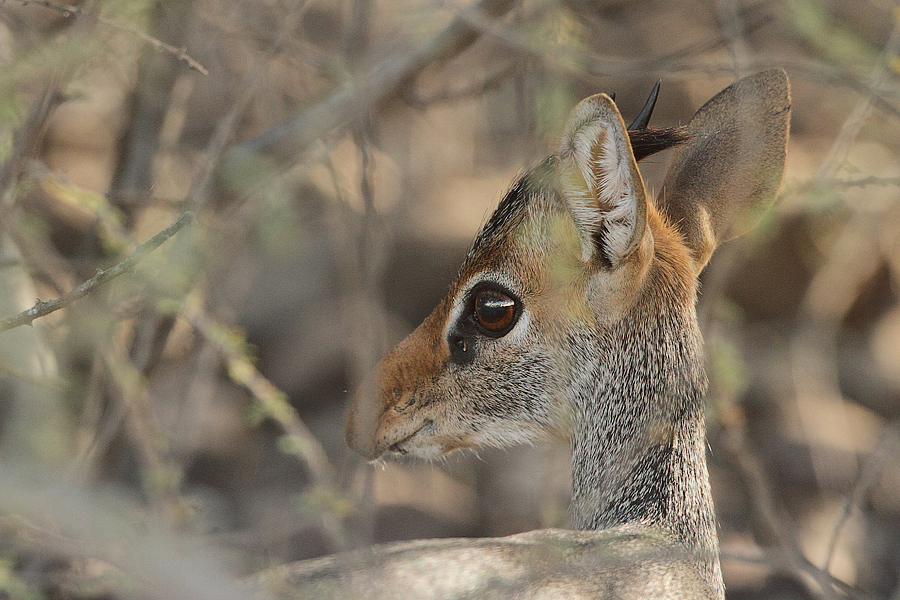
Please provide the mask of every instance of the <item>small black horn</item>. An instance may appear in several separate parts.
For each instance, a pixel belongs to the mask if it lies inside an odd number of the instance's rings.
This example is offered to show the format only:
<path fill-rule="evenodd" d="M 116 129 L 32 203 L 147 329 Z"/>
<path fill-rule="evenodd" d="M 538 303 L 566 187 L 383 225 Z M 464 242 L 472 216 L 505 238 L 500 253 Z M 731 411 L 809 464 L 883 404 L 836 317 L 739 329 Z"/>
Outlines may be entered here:
<path fill-rule="evenodd" d="M 658 79 L 653 88 L 648 98 L 640 112 L 627 128 L 629 131 L 646 129 L 648 125 L 651 115 L 658 97 L 661 81 Z"/>

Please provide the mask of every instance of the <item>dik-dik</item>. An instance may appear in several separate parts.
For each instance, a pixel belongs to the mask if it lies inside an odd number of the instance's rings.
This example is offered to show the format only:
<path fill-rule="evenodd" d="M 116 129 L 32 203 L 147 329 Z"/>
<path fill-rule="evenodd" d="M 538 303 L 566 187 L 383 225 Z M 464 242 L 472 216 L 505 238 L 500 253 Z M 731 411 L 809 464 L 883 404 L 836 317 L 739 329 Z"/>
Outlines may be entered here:
<path fill-rule="evenodd" d="M 492 598 L 547 597 L 724 598 L 715 520 L 706 463 L 703 399 L 707 384 L 695 308 L 698 277 L 717 244 L 743 232 L 750 216 L 770 204 L 782 179 L 790 110 L 788 79 L 781 70 L 771 70 L 742 79 L 713 97 L 680 130 L 627 130 L 614 101 L 603 93 L 583 100 L 571 113 L 557 153 L 524 174 L 510 189 L 475 240 L 446 298 L 414 332 L 383 358 L 377 370 L 374 403 L 361 393 L 351 408 L 346 429 L 348 445 L 371 460 L 395 452 L 434 460 L 456 449 L 528 443 L 550 435 L 567 435 L 572 441 L 573 478 L 572 521 L 577 532 L 550 530 L 490 540 L 439 540 L 386 546 L 343 563 L 331 559 L 295 572 L 293 583 L 316 581 L 327 588 L 367 597 Z M 636 160 L 670 145 L 678 146 L 656 202 L 648 198 Z"/>

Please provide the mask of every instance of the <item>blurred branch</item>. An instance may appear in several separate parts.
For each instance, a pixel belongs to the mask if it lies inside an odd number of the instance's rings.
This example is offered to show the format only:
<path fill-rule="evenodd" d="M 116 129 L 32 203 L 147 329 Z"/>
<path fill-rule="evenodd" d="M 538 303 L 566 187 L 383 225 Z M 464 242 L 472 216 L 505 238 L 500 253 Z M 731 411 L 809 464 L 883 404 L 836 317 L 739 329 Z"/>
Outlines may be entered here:
<path fill-rule="evenodd" d="M 311 4 L 310 0 L 295 0 L 281 25 L 269 50 L 255 62 L 254 66 L 248 70 L 238 89 L 237 97 L 219 121 L 207 145 L 200 164 L 193 178 L 184 205 L 187 209 L 198 213 L 205 205 L 210 196 L 212 175 L 226 148 L 231 141 L 240 119 L 253 96 L 266 70 L 266 63 L 278 52 L 296 30 Z M 148 376 L 160 359 L 175 322 L 175 316 L 169 313 L 161 314 L 154 310 L 149 310 L 135 323 L 131 352 L 132 357 L 143 354 L 146 360 L 138 361 L 143 375 Z M 137 163 L 128 169 L 138 182 L 148 184 L 152 181 L 151 169 L 156 148 L 154 143 L 149 153 L 136 159 Z M 160 86 L 160 77 L 151 72 L 147 78 L 151 89 Z M 154 128 L 146 120 L 132 131 L 147 133 Z M 188 3 L 181 3 L 178 8 L 181 12 L 190 8 Z M 167 18 L 176 20 L 181 13 L 168 14 Z M 145 144 L 147 140 L 135 140 L 135 144 Z M 150 102 L 150 110 L 154 109 L 154 103 Z M 161 119 L 156 124 L 161 126 Z"/>
<path fill-rule="evenodd" d="M 3 525 L 16 526 L 25 533 L 15 539 L 15 546 L 40 550 L 45 556 L 75 558 L 94 558 L 116 567 L 123 576 L 107 571 L 106 582 L 122 592 L 109 597 L 158 599 L 189 598 L 196 600 L 246 600 L 249 596 L 261 600 L 267 597 L 249 590 L 245 584 L 235 580 L 225 568 L 222 557 L 195 538 L 182 535 L 170 529 L 159 531 L 152 523 L 135 522 L 135 515 L 142 513 L 139 506 L 118 495 L 89 490 L 75 484 L 41 466 L 16 462 L 6 458 L 0 462 L 0 510 L 5 516 Z"/>
<path fill-rule="evenodd" d="M 347 307 L 345 321 L 351 342 L 348 346 L 349 353 L 348 378 L 357 393 L 368 394 L 369 390 L 364 387 L 365 376 L 374 369 L 384 348 L 384 301 L 381 282 L 384 270 L 384 257 L 389 233 L 379 219 L 375 206 L 373 139 L 373 115 L 365 114 L 351 125 L 352 138 L 359 154 L 359 195 L 363 201 L 364 211 L 360 217 L 352 211 L 341 221 L 347 224 L 344 228 L 355 251 L 341 261 L 341 286 Z M 360 493 L 354 498 L 356 531 L 359 539 L 365 544 L 371 544 L 374 538 L 375 507 L 374 502 L 374 480 L 371 476 L 371 471 L 357 462 L 355 468 L 367 470 Z M 349 22 L 347 54 L 359 61 L 368 48 L 372 0 L 354 0 L 354 18 Z M 333 179 L 336 173 L 333 163 L 328 159 L 328 167 Z M 400 93 L 412 85 L 399 87 Z M 367 409 L 375 404 L 366 402 Z"/>
<path fill-rule="evenodd" d="M 257 370 L 248 357 L 242 335 L 229 327 L 215 322 L 203 313 L 196 310 L 187 310 L 181 314 L 193 328 L 216 347 L 225 359 L 232 379 L 246 388 L 261 405 L 265 413 L 281 426 L 285 433 L 294 438 L 304 460 L 309 466 L 311 473 L 317 484 L 331 485 L 332 478 L 327 457 L 321 446 L 302 421 L 288 401 L 286 395 Z"/>
<path fill-rule="evenodd" d="M 846 497 L 842 512 L 834 526 L 828 546 L 824 569 L 828 571 L 837 546 L 838 539 L 843 528 L 851 516 L 854 509 L 861 504 L 866 494 L 878 481 L 884 469 L 890 461 L 894 460 L 900 450 L 900 424 L 895 422 L 883 431 L 874 449 L 866 458 L 859 471 L 858 478 L 851 491 Z"/>
<path fill-rule="evenodd" d="M 847 118 L 826 157 L 813 177 L 816 180 L 831 178 L 845 160 L 848 152 L 874 105 L 874 98 L 869 96 L 857 105 Z M 872 89 L 880 89 L 886 84 L 888 80 L 896 75 L 895 70 L 892 66 L 894 60 L 900 50 L 900 19 L 895 10 L 894 26 L 873 70 L 869 84 Z"/>
<path fill-rule="evenodd" d="M 135 36 L 149 44 L 158 51 L 165 52 L 171 54 L 190 68 L 204 75 L 209 75 L 208 70 L 200 63 L 187 54 L 186 48 L 177 48 L 127 25 L 117 23 L 97 14 L 92 16 L 103 25 Z M 25 5 L 34 4 L 58 12 L 65 17 L 83 17 L 89 14 L 80 6 L 65 5 L 49 0 L 13 0 Z"/>
<path fill-rule="evenodd" d="M 469 7 L 461 11 L 461 15 L 484 34 L 489 35 L 511 49 L 526 53 L 556 69 L 560 69 L 576 77 L 582 77 L 586 74 L 597 77 L 610 76 L 629 78 L 643 78 L 654 75 L 673 80 L 701 74 L 712 75 L 734 75 L 735 62 L 716 59 L 703 60 L 698 55 L 715 49 L 728 42 L 727 36 L 721 34 L 703 42 L 693 44 L 662 56 L 647 58 L 634 58 L 578 52 L 569 47 L 544 43 L 540 45 L 531 37 L 473 7 Z M 800 76 L 810 80 L 850 88 L 869 99 L 874 106 L 900 119 L 900 109 L 887 100 L 894 97 L 868 82 L 862 81 L 851 72 L 830 66 L 820 61 L 787 58 L 782 54 L 768 56 L 757 53 L 746 58 L 742 67 L 749 71 L 780 66 L 789 71 L 792 76 Z M 738 14 L 747 20 L 746 30 L 751 31 L 768 23 L 771 17 L 761 11 L 765 4 L 749 6 Z"/>
<path fill-rule="evenodd" d="M 403 90 L 399 93 L 403 100 L 415 108 L 423 109 L 433 104 L 456 101 L 480 96 L 499 87 L 517 70 L 518 65 L 509 65 L 494 74 L 484 78 L 480 81 L 471 82 L 466 85 L 455 88 L 445 87 L 428 95 L 422 94 L 412 89 Z"/>
<path fill-rule="evenodd" d="M 105 357 L 94 355 L 92 362 L 86 392 L 84 396 L 84 409 L 81 414 L 77 437 L 78 451 L 72 466 L 72 471 L 80 481 L 90 481 L 96 473 L 98 460 L 108 449 L 126 418 L 127 408 L 124 402 L 110 403 L 109 410 L 104 410 L 107 385 L 107 371 L 104 367 Z"/>
<path fill-rule="evenodd" d="M 744 543 L 739 545 L 722 545 L 720 549 L 720 557 L 723 562 L 732 561 L 741 563 L 766 566 L 776 572 L 784 572 L 786 563 L 790 562 L 784 551 L 779 548 L 762 548 L 758 546 L 747 547 Z M 828 580 L 836 588 L 848 597 L 854 600 L 881 600 L 880 598 L 862 591 L 854 587 L 826 572 L 819 570 L 823 581 Z M 818 569 L 811 564 L 808 568 Z"/>
<path fill-rule="evenodd" d="M 233 135 L 238 123 L 266 70 L 265 64 L 284 44 L 296 29 L 311 4 L 310 0 L 295 0 L 276 36 L 275 40 L 267 53 L 258 59 L 253 68 L 249 69 L 238 89 L 237 97 L 219 121 L 210 140 L 207 145 L 198 169 L 193 178 L 186 198 L 183 203 L 187 210 L 198 212 L 205 206 L 210 194 L 212 175 Z M 176 320 L 171 314 L 158 314 L 154 311 L 148 311 L 135 327 L 133 339 L 132 354 L 143 353 L 147 359 L 142 365 L 144 376 L 148 375 L 159 359 Z M 143 169 L 148 182 L 151 178 L 150 169 L 155 149 L 142 158 L 132 171 L 132 175 Z M 150 87 L 159 85 L 159 78 L 150 74 Z M 145 123 L 136 129 L 144 134 L 151 128 Z M 147 143 L 143 140 L 137 143 Z M 139 181 L 145 178 L 137 177 Z"/>
<path fill-rule="evenodd" d="M 785 58 L 781 55 L 771 55 L 757 54 L 747 61 L 747 69 L 761 69 L 779 66 L 785 69 L 794 78 L 798 77 L 814 82 L 847 88 L 871 100 L 874 106 L 900 120 L 900 109 L 888 100 L 894 96 L 874 87 L 870 84 L 861 80 L 850 71 L 832 66 L 817 60 Z M 663 75 L 670 79 L 699 74 L 733 74 L 733 67 L 731 63 L 713 59 L 706 61 L 693 57 L 655 64 L 647 64 L 643 61 L 633 61 L 640 64 L 631 64 L 631 69 L 647 69 L 641 76 L 651 73 Z M 628 73 L 628 67 L 623 65 L 606 73 L 621 76 L 634 76 L 636 73 Z"/>
<path fill-rule="evenodd" d="M 170 55 L 157 52 L 142 52 L 138 61 L 136 79 L 126 104 L 128 116 L 122 132 L 109 189 L 117 192 L 108 196 L 116 203 L 123 192 L 147 191 L 153 189 L 155 159 L 161 145 L 164 131 L 174 139 L 183 132 L 187 106 L 197 78 L 179 68 Z M 148 30 L 152 29 L 159 38 L 176 45 L 182 45 L 187 38 L 195 10 L 195 0 L 182 0 L 178 2 L 155 2 L 148 7 L 149 21 Z M 120 206 L 133 218 L 135 207 Z M 173 122 L 182 124 L 169 134 Z"/>
<path fill-rule="evenodd" d="M 138 367 L 129 359 L 128 354 L 122 347 L 123 343 L 119 342 L 101 352 L 103 363 L 115 388 L 117 402 L 127 410 L 127 417 L 124 421 L 130 438 L 136 448 L 139 459 L 142 487 L 152 506 L 165 518 L 165 522 L 183 526 L 182 518 L 184 511 L 178 493 L 182 472 L 167 449 L 166 437 L 159 423 L 148 388 L 147 379 Z M 80 465 L 83 473 L 90 463 L 84 462 Z"/>
<path fill-rule="evenodd" d="M 804 555 L 795 536 L 791 532 L 791 527 L 782 516 L 780 509 L 772 493 L 772 487 L 755 455 L 748 446 L 742 425 L 723 420 L 724 432 L 722 447 L 730 461 L 735 467 L 749 497 L 752 510 L 762 534 L 784 554 L 784 562 L 790 571 L 798 575 L 804 574 L 812 577 L 821 589 L 823 597 L 832 600 L 839 600 L 834 587 L 836 580 L 833 576 L 812 564 Z M 849 588 L 845 583 L 838 587 Z"/>
<path fill-rule="evenodd" d="M 25 162 L 37 144 L 39 135 L 51 113 L 60 101 L 59 90 L 60 78 L 56 76 L 51 76 L 45 85 L 39 97 L 33 104 L 23 126 L 14 133 L 13 140 L 13 148 L 10 156 L 0 167 L 0 233 L 10 222 L 10 216 L 15 206 L 15 199 L 14 195 L 17 184 L 24 170 Z"/>
<path fill-rule="evenodd" d="M 304 423 L 288 400 L 286 394 L 269 381 L 252 363 L 243 335 L 231 328 L 215 322 L 200 310 L 188 308 L 180 314 L 189 324 L 215 347 L 225 360 L 230 378 L 250 392 L 265 416 L 276 422 L 286 434 L 281 444 L 282 450 L 301 459 L 310 471 L 314 494 L 326 503 L 337 501 L 337 491 L 333 469 L 323 448 Z M 327 510 L 321 511 L 322 524 L 333 544 L 335 551 L 349 548 L 348 536 L 336 514 L 340 512 L 335 506 L 326 506 Z"/>
<path fill-rule="evenodd" d="M 872 176 L 856 179 L 831 179 L 821 183 L 829 187 L 842 187 L 846 188 L 853 187 L 861 187 L 873 185 L 878 186 L 900 186 L 900 177 L 883 177 Z"/>
<path fill-rule="evenodd" d="M 411 52 L 383 60 L 363 75 L 349 82 L 323 100 L 270 130 L 231 149 L 224 158 L 221 170 L 224 174 L 247 173 L 247 165 L 257 165 L 267 157 L 279 165 L 287 165 L 300 153 L 333 130 L 351 125 L 358 116 L 374 108 L 390 94 L 406 85 L 428 66 L 451 58 L 469 47 L 480 35 L 479 29 L 473 25 L 469 16 L 460 11 L 459 16 L 446 28 L 428 42 Z M 506 14 L 517 0 L 480 0 L 474 10 L 481 14 L 495 18 Z"/>
<path fill-rule="evenodd" d="M 257 60 L 247 72 L 240 85 L 236 99 L 226 114 L 220 121 L 213 136 L 206 147 L 205 160 L 200 173 L 195 177 L 188 195 L 188 207 L 203 205 L 216 168 L 237 178 L 246 173 L 246 169 L 239 170 L 236 175 L 228 165 L 235 152 L 234 147 L 226 153 L 226 147 L 231 139 L 238 124 L 238 120 L 251 100 L 254 92 L 266 71 L 265 65 L 285 45 L 312 3 L 311 0 L 296 0 L 289 11 L 273 42 L 264 55 Z"/>
<path fill-rule="evenodd" d="M 87 295 L 106 283 L 131 269 L 153 251 L 193 220 L 193 213 L 186 211 L 179 216 L 174 222 L 147 241 L 136 248 L 134 252 L 127 258 L 113 267 L 105 270 L 101 270 L 93 277 L 62 296 L 45 302 L 37 300 L 33 307 L 13 316 L 0 320 L 0 332 L 31 323 L 36 319 L 47 315 L 69 305 Z"/>
<path fill-rule="evenodd" d="M 864 209 L 851 207 L 851 213 L 834 235 L 834 241 L 807 287 L 798 315 L 798 331 L 792 342 L 791 354 L 794 400 L 802 428 L 809 441 L 814 472 L 821 485 L 834 477 L 834 473 L 856 471 L 856 480 L 846 495 L 843 510 L 831 532 L 823 570 L 827 574 L 834 556 L 841 531 L 862 498 L 875 482 L 894 449 L 896 433 L 891 427 L 883 432 L 880 440 L 861 466 L 853 458 L 845 459 L 845 464 L 835 464 L 835 455 L 815 442 L 817 432 L 821 429 L 821 415 L 825 412 L 840 418 L 848 403 L 842 392 L 838 376 L 838 333 L 842 322 L 857 301 L 867 281 L 874 277 L 883 261 L 877 238 L 870 233 L 886 221 L 884 211 L 872 212 Z M 842 163 L 872 105 L 870 99 L 862 102 L 845 122 L 841 132 L 815 177 L 804 187 L 806 191 L 824 186 L 849 186 L 900 183 L 897 179 L 870 177 L 845 181 L 832 177 Z M 885 51 L 883 59 L 895 52 L 900 41 L 900 28 L 895 27 Z M 881 79 L 877 68 L 872 85 L 879 86 Z"/>
<path fill-rule="evenodd" d="M 746 66 L 749 50 L 745 34 L 739 7 L 736 0 L 717 0 L 716 5 L 719 23 L 726 41 L 727 49 L 733 65 L 735 80 L 746 74 Z"/>
<path fill-rule="evenodd" d="M 481 35 L 488 35 L 517 50 L 526 52 L 553 66 L 582 77 L 585 73 L 595 76 L 645 77 L 649 74 L 660 74 L 670 79 L 701 73 L 705 74 L 734 73 L 734 63 L 713 59 L 707 61 L 699 60 L 695 52 L 677 51 L 662 57 L 641 59 L 579 54 L 563 46 L 536 46 L 532 40 L 499 19 L 511 9 L 516 0 L 482 0 L 475 5 L 460 7 L 458 16 L 446 29 L 415 51 L 382 61 L 323 100 L 273 128 L 232 148 L 223 158 L 220 172 L 243 186 L 250 187 L 265 175 L 264 165 L 277 169 L 289 164 L 295 156 L 332 131 L 345 128 L 358 116 L 374 108 L 390 94 L 405 87 L 429 65 L 452 58 L 470 45 Z M 758 55 L 746 59 L 746 70 L 781 65 L 798 75 L 814 80 L 849 87 L 871 99 L 872 104 L 900 119 L 900 110 L 887 100 L 882 92 L 850 74 L 816 61 L 785 60 L 784 56 L 770 57 Z M 747 8 L 752 19 L 747 28 L 762 26 L 769 18 L 758 14 L 758 6 Z M 708 44 L 719 45 L 727 40 L 720 36 Z"/>
<path fill-rule="evenodd" d="M 769 9 L 772 5 L 767 1 L 762 1 L 739 9 L 737 14 L 742 30 L 742 35 L 747 36 L 766 26 L 772 22 L 775 17 Z M 680 59 L 691 58 L 695 59 L 699 55 L 718 50 L 729 41 L 725 33 L 689 44 L 675 51 L 670 51 L 659 59 L 673 61 Z M 747 66 L 748 57 L 744 56 L 742 66 Z M 734 65 L 732 60 L 732 74 L 734 71 Z"/>
<path fill-rule="evenodd" d="M 834 477 L 838 473 L 852 473 L 859 467 L 853 458 L 841 459 L 816 442 L 824 414 L 831 414 L 838 418 L 846 411 L 846 400 L 840 386 L 837 355 L 838 335 L 843 318 L 852 308 L 867 282 L 874 276 L 882 262 L 878 239 L 870 233 L 884 217 L 864 210 L 854 210 L 834 234 L 834 240 L 807 287 L 797 315 L 798 328 L 791 345 L 793 398 L 802 429 L 810 441 L 811 457 L 815 475 L 823 487 L 842 487 L 846 485 Z"/>

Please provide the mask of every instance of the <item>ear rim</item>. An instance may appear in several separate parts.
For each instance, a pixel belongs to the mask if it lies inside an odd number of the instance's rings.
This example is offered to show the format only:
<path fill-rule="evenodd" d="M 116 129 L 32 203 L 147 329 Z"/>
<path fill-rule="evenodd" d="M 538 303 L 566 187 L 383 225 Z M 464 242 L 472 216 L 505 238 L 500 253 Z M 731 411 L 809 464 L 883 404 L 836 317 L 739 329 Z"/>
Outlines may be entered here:
<path fill-rule="evenodd" d="M 680 233 L 691 253 L 697 276 L 703 270 L 717 246 L 747 231 L 775 199 L 783 178 L 788 139 L 791 107 L 789 79 L 783 69 L 772 69 L 753 74 L 736 81 L 715 95 L 694 114 L 684 129 L 690 140 L 676 148 L 656 201 L 656 207 Z M 711 183 L 715 172 L 728 174 Z M 746 131 L 752 131 L 756 138 L 747 137 Z"/>
<path fill-rule="evenodd" d="M 560 177 L 560 188 L 565 204 L 577 227 L 582 248 L 582 260 L 586 263 L 598 262 L 610 268 L 617 268 L 628 261 L 638 248 L 647 231 L 647 193 L 631 146 L 630 137 L 618 108 L 610 96 L 601 93 L 588 97 L 579 102 L 569 115 L 557 155 Z M 603 156 L 595 157 L 598 144 L 606 151 Z M 614 169 L 621 176 L 613 177 L 608 176 Z"/>

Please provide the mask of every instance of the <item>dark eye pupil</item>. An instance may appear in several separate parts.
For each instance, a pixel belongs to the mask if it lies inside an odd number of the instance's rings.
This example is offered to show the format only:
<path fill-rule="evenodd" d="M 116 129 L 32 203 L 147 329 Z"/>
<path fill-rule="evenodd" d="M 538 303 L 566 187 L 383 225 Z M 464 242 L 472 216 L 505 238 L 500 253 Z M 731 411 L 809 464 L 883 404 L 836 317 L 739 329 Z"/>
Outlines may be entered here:
<path fill-rule="evenodd" d="M 515 302 L 506 295 L 490 290 L 486 290 L 478 293 L 475 302 L 475 317 L 482 326 L 491 332 L 498 332 L 506 328 L 512 323 L 515 313 Z"/>

